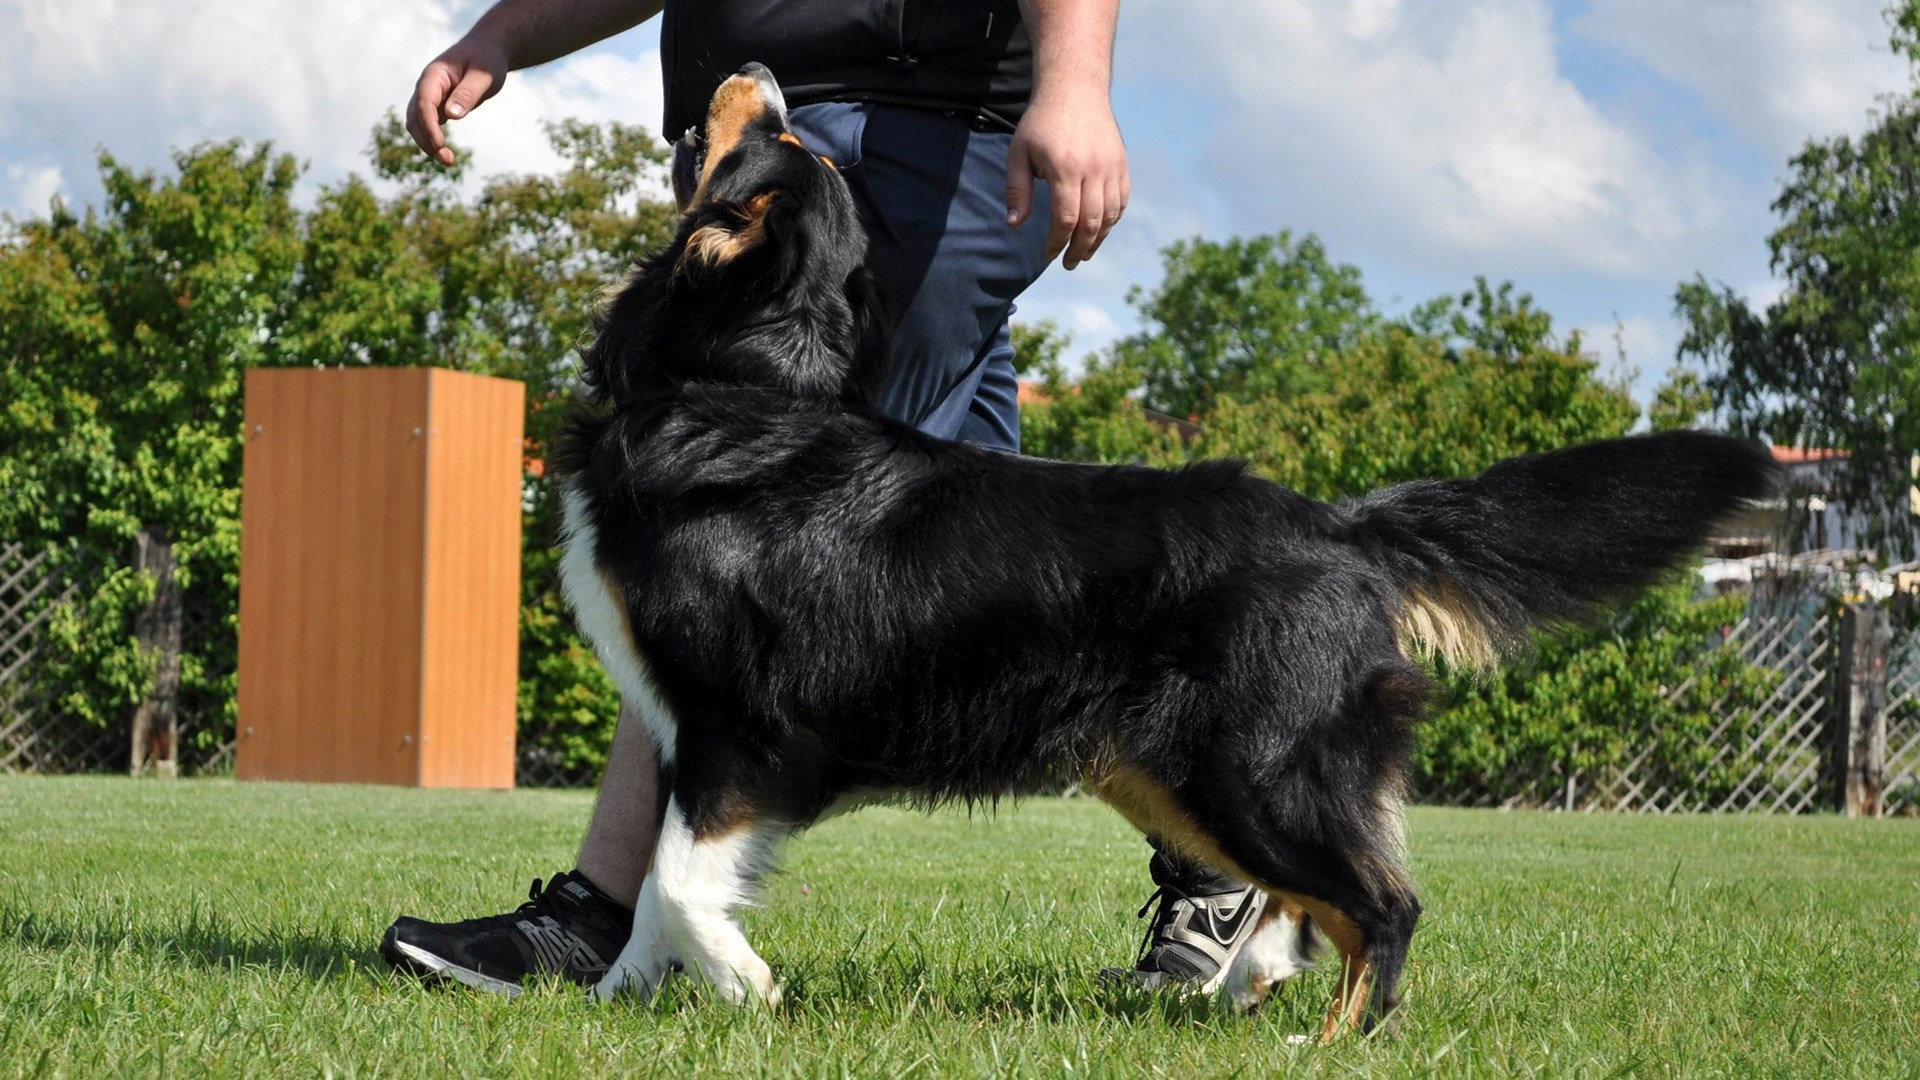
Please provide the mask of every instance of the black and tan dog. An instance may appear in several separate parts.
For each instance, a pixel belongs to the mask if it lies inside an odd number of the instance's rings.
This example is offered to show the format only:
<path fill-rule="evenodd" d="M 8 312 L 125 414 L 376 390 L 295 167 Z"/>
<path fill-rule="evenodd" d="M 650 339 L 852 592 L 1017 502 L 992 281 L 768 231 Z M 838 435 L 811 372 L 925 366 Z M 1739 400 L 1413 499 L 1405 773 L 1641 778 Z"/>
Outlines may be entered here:
<path fill-rule="evenodd" d="M 1588 617 L 1676 566 L 1728 512 L 1769 491 L 1774 466 L 1758 448 L 1691 432 L 1623 439 L 1505 462 L 1474 478 L 1409 484 L 1336 506 L 1305 498 L 1219 461 L 1172 471 L 1041 462 L 932 439 L 877 414 L 866 401 L 886 362 L 886 317 L 862 263 L 864 241 L 844 179 L 789 132 L 778 88 L 756 65 L 721 86 L 704 127 L 677 146 L 678 235 L 620 290 L 586 359 L 600 406 L 572 422 L 561 459 L 568 525 L 564 581 L 582 627 L 660 745 L 669 794 L 659 849 L 639 903 L 635 933 L 599 991 L 651 990 L 677 962 L 733 1000 L 775 1001 L 776 985 L 733 918 L 781 839 L 839 808 L 900 796 L 922 804 L 994 798 L 1061 774 L 1077 776 L 1145 832 L 1258 884 L 1315 923 L 1339 952 L 1345 973 L 1324 1033 L 1373 1024 L 1390 1010 L 1420 908 L 1402 861 L 1401 770 L 1430 682 L 1415 659 L 1432 652 L 1454 663 L 1491 664 L 1535 626 Z"/>

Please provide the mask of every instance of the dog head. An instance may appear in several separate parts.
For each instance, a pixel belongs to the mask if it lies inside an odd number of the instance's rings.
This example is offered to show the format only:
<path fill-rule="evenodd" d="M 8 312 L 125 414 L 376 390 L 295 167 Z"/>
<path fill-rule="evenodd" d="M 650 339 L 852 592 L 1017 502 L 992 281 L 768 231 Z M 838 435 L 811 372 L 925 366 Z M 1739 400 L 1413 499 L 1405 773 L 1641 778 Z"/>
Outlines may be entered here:
<path fill-rule="evenodd" d="M 779 388 L 801 395 L 869 396 L 885 366 L 887 318 L 877 285 L 863 265 L 867 242 L 848 186 L 831 160 L 815 155 L 790 129 L 783 96 L 770 71 L 751 63 L 718 87 L 703 126 L 688 131 L 674 147 L 672 181 L 681 219 L 673 243 L 643 264 L 612 305 L 587 356 L 588 379 L 602 397 L 618 401 L 695 380 Z"/>

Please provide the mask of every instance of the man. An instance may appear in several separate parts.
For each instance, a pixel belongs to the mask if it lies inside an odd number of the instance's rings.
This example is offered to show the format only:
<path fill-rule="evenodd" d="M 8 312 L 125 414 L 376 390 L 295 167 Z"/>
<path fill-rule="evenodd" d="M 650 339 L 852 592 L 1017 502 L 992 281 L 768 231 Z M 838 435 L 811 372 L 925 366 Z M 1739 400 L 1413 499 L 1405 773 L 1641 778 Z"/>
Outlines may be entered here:
<path fill-rule="evenodd" d="M 1130 193 L 1125 152 L 1108 97 L 1117 0 L 706 0 L 499 0 L 463 38 L 424 68 L 407 111 L 407 126 L 421 149 L 445 166 L 455 162 L 443 130 L 500 90 L 508 72 L 550 61 L 630 28 L 664 10 L 661 43 L 668 138 L 700 122 L 717 84 L 748 61 L 764 62 L 782 82 L 793 128 L 814 152 L 836 161 L 850 182 L 870 238 L 868 263 L 892 290 L 901 315 L 895 338 L 895 372 L 879 403 L 884 411 L 929 433 L 1017 453 L 1019 426 L 1008 320 L 1016 297 L 1062 252 L 1067 270 L 1092 257 L 1123 212 Z M 529 974 L 556 974 L 585 985 L 597 981 L 625 943 L 659 830 L 658 754 L 644 725 L 623 711 L 576 871 L 554 877 L 515 912 L 446 925 L 402 916 L 387 932 L 382 955 L 403 969 L 512 994 Z M 1151 864 L 1158 910 L 1131 978 L 1146 986 L 1218 987 L 1234 954 L 1251 934 L 1265 899 L 1255 890 L 1157 853 Z"/>

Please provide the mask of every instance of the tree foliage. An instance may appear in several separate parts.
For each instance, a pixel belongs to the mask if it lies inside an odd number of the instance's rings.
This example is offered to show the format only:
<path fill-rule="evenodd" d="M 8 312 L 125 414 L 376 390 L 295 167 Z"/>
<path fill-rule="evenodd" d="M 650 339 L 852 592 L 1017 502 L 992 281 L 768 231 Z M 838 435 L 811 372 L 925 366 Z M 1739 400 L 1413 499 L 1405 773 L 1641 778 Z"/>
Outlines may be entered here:
<path fill-rule="evenodd" d="M 1676 308 L 1687 326 L 1679 352 L 1704 364 L 1715 403 L 1733 428 L 1787 445 L 1831 447 L 1847 451 L 1839 492 L 1869 520 L 1869 542 L 1912 554 L 1919 539 L 1907 494 L 1914 483 L 1913 456 L 1920 447 L 1920 255 L 1920 96 L 1889 98 L 1867 132 L 1812 140 L 1790 162 L 1792 173 L 1773 205 L 1780 224 L 1768 241 L 1773 271 L 1786 285 L 1778 299 L 1759 312 L 1731 288 L 1699 277 L 1676 290 Z M 1920 65 L 1920 2 L 1908 0 L 1889 11 L 1895 49 Z"/>
<path fill-rule="evenodd" d="M 1165 252 L 1165 277 L 1153 290 L 1134 289 L 1128 294 L 1147 326 L 1117 346 L 1119 359 L 1136 367 L 1144 377 L 1144 404 L 1174 417 L 1190 417 L 1209 410 L 1216 398 L 1262 394 L 1290 395 L 1323 387 L 1329 377 L 1327 360 L 1347 350 L 1377 319 L 1355 267 L 1331 262 L 1317 237 L 1296 240 L 1289 232 L 1270 236 L 1176 243 Z"/>
<path fill-rule="evenodd" d="M 172 175 L 134 172 L 102 155 L 103 207 L 7 224 L 0 249 L 0 536 L 120 555 L 140 529 L 159 525 L 173 538 L 189 602 L 213 615 L 214 626 L 185 646 L 183 686 L 222 704 L 230 726 L 233 693 L 243 372 L 253 366 L 436 365 L 519 379 L 528 385 L 529 473 L 523 573 L 521 723 L 574 766 L 600 761 L 617 706 L 610 685 L 563 619 L 553 563 L 554 499 L 536 464 L 577 384 L 576 344 L 590 331 L 593 306 L 628 262 L 667 235 L 674 213 L 659 191 L 664 150 L 637 126 L 560 123 L 549 134 L 567 166 L 555 175 L 495 177 L 467 195 L 459 176 L 426 167 L 392 118 L 375 131 L 372 156 L 379 188 L 357 177 L 323 187 L 307 209 L 294 203 L 297 163 L 263 145 L 211 143 L 175 155 Z M 145 691 L 154 662 L 133 646 L 131 619 L 152 594 L 152 582 L 110 558 L 106 577 L 60 624 L 62 705 L 101 724 L 118 723 Z"/>

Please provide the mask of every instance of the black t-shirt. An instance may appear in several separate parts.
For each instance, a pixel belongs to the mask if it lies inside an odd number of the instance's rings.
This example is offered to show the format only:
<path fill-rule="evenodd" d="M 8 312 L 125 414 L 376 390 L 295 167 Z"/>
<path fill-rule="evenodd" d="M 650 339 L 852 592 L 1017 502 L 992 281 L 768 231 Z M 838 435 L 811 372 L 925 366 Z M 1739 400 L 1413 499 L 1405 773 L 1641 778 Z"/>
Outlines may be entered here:
<path fill-rule="evenodd" d="M 791 106 L 828 101 L 874 101 L 958 111 L 1008 131 L 1018 122 L 1032 93 L 1032 51 L 1016 0 L 666 0 L 660 37 L 667 100 L 663 136 L 670 140 L 703 120 L 706 106 L 719 83 L 749 61 L 759 61 L 771 69 Z"/>

